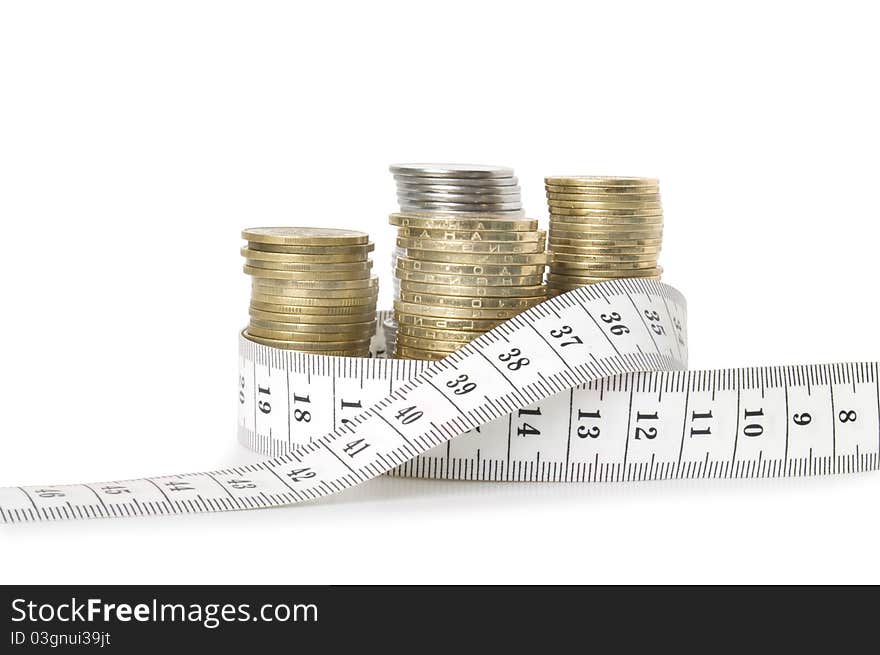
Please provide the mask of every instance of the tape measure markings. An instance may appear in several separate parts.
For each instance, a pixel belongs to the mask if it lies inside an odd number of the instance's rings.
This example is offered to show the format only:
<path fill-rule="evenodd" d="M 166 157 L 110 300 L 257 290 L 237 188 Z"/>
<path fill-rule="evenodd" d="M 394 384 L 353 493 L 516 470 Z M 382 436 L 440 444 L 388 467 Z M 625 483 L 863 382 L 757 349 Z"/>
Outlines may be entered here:
<path fill-rule="evenodd" d="M 678 291 L 651 280 L 616 280 L 562 294 L 513 318 L 438 362 L 327 357 L 275 349 L 240 338 L 239 437 L 244 444 L 274 458 L 254 464 L 215 471 L 99 484 L 0 488 L 0 520 L 7 522 L 220 511 L 274 506 L 317 499 L 390 471 L 391 475 L 480 480 L 612 481 L 697 477 L 760 477 L 869 470 L 880 467 L 880 390 L 876 364 L 696 371 L 684 371 L 687 357 L 686 304 Z"/>

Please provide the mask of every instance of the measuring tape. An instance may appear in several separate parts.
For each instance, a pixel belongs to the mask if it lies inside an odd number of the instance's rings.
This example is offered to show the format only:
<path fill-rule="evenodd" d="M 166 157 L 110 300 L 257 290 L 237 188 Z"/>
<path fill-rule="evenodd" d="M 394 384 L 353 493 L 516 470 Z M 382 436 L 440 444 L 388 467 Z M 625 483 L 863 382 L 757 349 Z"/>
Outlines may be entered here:
<path fill-rule="evenodd" d="M 560 295 L 526 311 L 437 362 L 317 356 L 265 346 L 240 338 L 239 437 L 243 444 L 270 457 L 256 464 L 215 471 L 91 484 L 0 488 L 0 520 L 7 523 L 62 519 L 176 514 L 262 508 L 315 500 L 384 474 L 453 480 L 598 482 L 687 478 L 780 477 L 864 471 L 880 469 L 880 390 L 877 363 L 865 363 L 695 371 L 687 371 L 686 302 L 676 289 L 651 280 L 628 279 L 597 284 Z"/>

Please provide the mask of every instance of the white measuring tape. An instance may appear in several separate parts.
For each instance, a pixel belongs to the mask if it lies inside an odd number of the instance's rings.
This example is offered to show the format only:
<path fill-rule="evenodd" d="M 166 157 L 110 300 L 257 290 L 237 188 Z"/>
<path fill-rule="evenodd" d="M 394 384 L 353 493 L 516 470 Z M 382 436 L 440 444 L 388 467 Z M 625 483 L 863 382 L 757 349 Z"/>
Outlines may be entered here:
<path fill-rule="evenodd" d="M 91 484 L 0 488 L 0 521 L 9 522 L 173 514 L 262 508 L 315 500 L 384 474 L 463 480 L 510 481 L 617 481 L 689 478 L 779 477 L 863 471 L 880 469 L 880 390 L 877 363 L 865 363 L 695 371 L 687 371 L 686 303 L 674 288 L 649 280 L 616 280 L 560 295 L 513 318 L 438 362 L 317 356 L 240 341 L 239 438 L 247 446 L 273 458 L 256 464 L 216 471 Z"/>

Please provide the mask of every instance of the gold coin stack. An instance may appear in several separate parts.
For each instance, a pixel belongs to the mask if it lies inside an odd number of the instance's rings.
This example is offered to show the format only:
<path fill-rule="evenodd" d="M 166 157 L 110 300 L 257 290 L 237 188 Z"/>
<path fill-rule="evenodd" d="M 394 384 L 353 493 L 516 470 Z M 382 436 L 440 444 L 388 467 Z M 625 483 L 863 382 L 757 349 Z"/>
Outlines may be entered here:
<path fill-rule="evenodd" d="M 625 177 L 553 176 L 544 179 L 550 215 L 550 231 L 549 248 L 552 254 L 548 284 L 552 296 L 579 287 L 618 278 L 637 278 L 659 279 L 662 271 L 657 261 L 661 247 L 663 222 L 658 179 Z"/>
<path fill-rule="evenodd" d="M 376 307 L 379 279 L 371 274 L 372 262 L 368 255 L 374 248 L 366 233 L 352 230 L 290 227 L 260 227 L 243 230 L 242 237 L 249 243 L 240 250 L 245 259 L 244 271 L 253 278 L 250 308 L 250 321 L 244 335 L 253 341 L 274 347 L 325 355 L 368 356 L 370 343 L 376 328 Z"/>
<path fill-rule="evenodd" d="M 395 271 L 400 287 L 399 297 L 394 304 L 397 327 L 395 356 L 407 359 L 434 360 L 441 359 L 502 322 L 546 299 L 546 286 L 542 284 L 548 256 L 545 250 L 546 234 L 537 229 L 537 220 L 488 214 L 395 213 L 390 216 L 390 223 L 398 227 L 397 247 L 405 249 L 405 254 L 398 257 Z"/>

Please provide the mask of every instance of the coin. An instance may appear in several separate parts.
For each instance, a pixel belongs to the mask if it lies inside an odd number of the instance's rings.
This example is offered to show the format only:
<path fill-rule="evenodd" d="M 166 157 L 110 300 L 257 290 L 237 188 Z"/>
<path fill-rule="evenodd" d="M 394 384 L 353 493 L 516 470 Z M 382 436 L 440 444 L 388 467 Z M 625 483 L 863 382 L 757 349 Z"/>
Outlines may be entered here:
<path fill-rule="evenodd" d="M 308 278 L 299 280 L 264 278 L 253 278 L 253 284 L 262 288 L 270 288 L 324 291 L 341 291 L 364 292 L 377 289 L 378 285 L 378 276 L 372 276 L 367 278 L 348 280 L 319 280 Z"/>
<path fill-rule="evenodd" d="M 492 264 L 499 265 L 504 264 L 527 265 L 534 265 L 549 264 L 550 260 L 549 254 L 545 252 L 529 254 L 476 253 L 448 252 L 441 252 L 428 250 L 408 249 L 407 256 L 411 258 L 426 261 L 445 263 L 455 263 L 476 265 L 481 264 Z"/>
<path fill-rule="evenodd" d="M 552 192 L 548 191 L 546 194 L 547 201 L 570 202 L 581 202 L 616 203 L 620 202 L 629 203 L 643 203 L 647 202 L 656 203 L 660 203 L 660 197 L 659 193 L 647 193 L 638 195 L 632 194 L 577 193 L 566 193 Z"/>
<path fill-rule="evenodd" d="M 281 245 L 317 246 L 340 245 L 351 245 L 368 244 L 369 238 L 366 233 L 354 230 L 310 227 L 258 227 L 242 230 L 242 239 L 254 242 Z"/>
<path fill-rule="evenodd" d="M 661 206 L 651 207 L 594 207 L 570 208 L 548 205 L 551 220 L 572 221 L 577 221 L 579 217 L 589 217 L 596 216 L 604 218 L 635 217 L 640 218 L 662 216 L 663 212 Z"/>
<path fill-rule="evenodd" d="M 590 224 L 583 227 L 580 231 L 581 236 L 588 239 L 596 239 L 600 238 L 609 239 L 637 238 L 648 239 L 661 239 L 663 228 L 662 224 L 614 226 L 600 225 Z M 570 233 L 578 231 L 573 225 L 565 224 L 565 228 L 562 232 Z M 551 225 L 551 238 L 558 235 L 557 231 Z"/>
<path fill-rule="evenodd" d="M 425 284 L 460 285 L 476 287 L 485 286 L 507 287 L 540 285 L 543 280 L 543 274 L 524 276 L 478 276 L 448 275 L 405 270 L 399 268 L 395 270 L 395 274 L 399 280 Z"/>
<path fill-rule="evenodd" d="M 463 203 L 467 204 L 474 203 L 504 203 L 519 202 L 521 195 L 516 187 L 506 187 L 508 193 L 492 193 L 490 189 L 483 187 L 459 187 L 460 191 L 456 192 L 405 188 L 397 187 L 397 198 L 415 201 L 442 202 Z"/>
<path fill-rule="evenodd" d="M 389 218 L 389 222 L 393 225 L 400 227 L 452 230 L 480 231 L 484 230 L 501 231 L 533 231 L 538 229 L 538 221 L 533 219 L 519 218 L 496 218 L 491 215 L 461 215 L 461 217 L 425 214 L 394 213 Z"/>
<path fill-rule="evenodd" d="M 251 317 L 250 326 L 271 330 L 298 332 L 304 334 L 314 333 L 323 335 L 334 334 L 362 334 L 375 332 L 376 320 L 359 323 L 334 323 L 330 326 L 323 324 L 297 323 L 268 321 Z M 303 336 L 302 340 L 310 340 Z"/>
<path fill-rule="evenodd" d="M 287 296 L 301 298 L 325 298 L 334 299 L 367 298 L 375 299 L 378 294 L 378 288 L 374 286 L 366 289 L 307 289 L 292 287 L 272 285 L 264 285 L 265 280 L 254 278 L 252 284 L 252 293 L 279 296 Z"/>
<path fill-rule="evenodd" d="M 286 322 L 291 323 L 320 324 L 326 325 L 342 323 L 350 324 L 368 322 L 376 319 L 376 312 L 372 311 L 356 314 L 306 314 L 284 313 L 256 308 L 252 305 L 249 309 L 249 315 L 253 318 L 269 321 L 282 323 Z M 274 304 L 269 306 L 275 308 Z"/>
<path fill-rule="evenodd" d="M 437 329 L 473 332 L 485 332 L 502 323 L 504 319 L 472 319 L 449 317 L 436 317 L 419 314 L 411 314 L 404 311 L 396 311 L 395 315 L 400 327 L 417 327 L 429 329 Z"/>
<path fill-rule="evenodd" d="M 660 250 L 660 246 L 649 247 L 643 246 L 633 246 L 593 247 L 591 248 L 558 244 L 553 244 L 550 248 L 555 258 L 558 262 L 560 254 L 566 254 L 577 255 L 582 257 L 601 256 L 627 256 L 640 255 L 658 257 Z"/>
<path fill-rule="evenodd" d="M 641 237 L 621 238 L 620 232 L 599 232 L 552 229 L 548 244 L 569 245 L 587 247 L 610 246 L 660 246 L 663 242 L 659 235 L 655 237 Z"/>
<path fill-rule="evenodd" d="M 596 261 L 592 258 L 586 259 L 570 261 L 558 261 L 554 263 L 553 274 L 593 275 L 595 270 L 600 273 L 605 272 L 614 272 L 623 270 L 640 269 L 654 269 L 656 266 L 656 258 L 631 261 Z"/>
<path fill-rule="evenodd" d="M 402 178 L 397 178 L 396 183 L 397 192 L 406 194 L 411 192 L 432 194 L 439 193 L 465 195 L 520 195 L 520 189 L 516 182 L 509 185 L 487 184 L 458 184 L 434 178 L 429 181 L 410 182 Z M 517 180 L 515 178 L 504 178 L 509 179 Z"/>
<path fill-rule="evenodd" d="M 524 297 L 481 297 L 475 298 L 414 292 L 401 288 L 400 300 L 407 303 L 422 305 L 429 305 L 433 308 L 442 307 L 485 310 L 506 309 L 526 309 L 539 303 L 545 299 L 545 295 Z"/>
<path fill-rule="evenodd" d="M 513 169 L 504 166 L 469 164 L 445 164 L 407 163 L 389 165 L 389 170 L 396 176 L 412 176 L 432 178 L 461 178 L 465 179 L 480 178 L 505 178 L 513 176 Z"/>
<path fill-rule="evenodd" d="M 339 343 L 333 342 L 322 342 L 319 347 L 314 346 L 314 342 L 304 342 L 273 339 L 255 336 L 245 330 L 244 335 L 248 339 L 257 343 L 282 349 L 303 351 L 318 355 L 333 356 L 353 356 L 362 357 L 367 355 L 369 351 L 369 341 L 364 345 L 360 343 L 343 342 Z"/>
<path fill-rule="evenodd" d="M 522 311 L 518 309 L 472 309 L 448 307 L 440 307 L 394 300 L 394 307 L 397 311 L 419 315 L 452 318 L 477 319 L 509 319 Z"/>
<path fill-rule="evenodd" d="M 650 269 L 626 270 L 591 271 L 578 275 L 566 273 L 557 273 L 553 272 L 548 275 L 548 286 L 555 286 L 559 283 L 570 283 L 585 280 L 591 280 L 607 278 L 632 277 L 644 277 L 658 275 L 662 273 L 662 267 L 658 267 Z"/>
<path fill-rule="evenodd" d="M 361 345 L 368 345 L 373 333 L 366 330 L 360 330 L 356 332 L 349 332 L 339 331 L 333 325 L 323 332 L 301 332 L 296 330 L 274 329 L 266 328 L 251 322 L 247 329 L 250 334 L 264 338 L 285 339 L 291 341 L 301 341 L 315 343 L 347 343 Z"/>
<path fill-rule="evenodd" d="M 401 269 L 426 273 L 473 276 L 527 276 L 542 275 L 545 269 L 545 265 L 521 265 L 465 264 L 443 263 L 417 260 L 404 256 L 397 259 L 396 266 Z"/>
<path fill-rule="evenodd" d="M 315 282 L 315 279 L 319 274 L 323 281 L 350 281 L 358 279 L 367 280 L 371 277 L 368 270 L 362 273 L 353 273 L 345 271 L 325 271 L 318 273 L 314 271 L 289 271 L 264 268 L 245 265 L 244 270 L 246 273 L 255 277 L 283 280 L 294 280 L 306 282 Z"/>
<path fill-rule="evenodd" d="M 659 186 L 569 186 L 545 184 L 545 192 L 550 193 L 582 194 L 598 195 L 598 194 L 618 196 L 640 196 L 646 194 L 659 193 Z"/>
<path fill-rule="evenodd" d="M 276 304 L 285 304 L 303 306 L 349 307 L 354 306 L 371 305 L 375 306 L 376 302 L 376 297 L 372 296 L 344 298 L 332 298 L 300 297 L 285 295 L 281 296 L 252 292 L 251 299 L 260 302 Z"/>
<path fill-rule="evenodd" d="M 457 284 L 443 284 L 415 282 L 401 279 L 400 284 L 401 291 L 452 296 L 459 296 L 476 298 L 481 297 L 531 297 L 545 295 L 546 287 L 539 283 L 527 286 L 500 286 L 490 285 L 464 286 Z"/>
<path fill-rule="evenodd" d="M 419 228 L 406 228 L 400 227 L 397 235 L 402 238 L 416 238 L 436 240 L 463 241 L 484 241 L 495 242 L 506 241 L 529 242 L 543 241 L 547 233 L 535 231 L 525 232 L 527 231 L 479 230 L 466 231 Z"/>
<path fill-rule="evenodd" d="M 402 209 L 430 210 L 460 212 L 473 212 L 478 211 L 491 212 L 522 211 L 522 205 L 520 201 L 503 202 L 493 203 L 483 202 L 463 203 L 447 202 L 439 200 L 411 200 L 404 198 L 397 198 Z"/>
<path fill-rule="evenodd" d="M 326 254 L 298 254 L 269 252 L 254 250 L 247 248 L 240 248 L 241 255 L 249 260 L 270 262 L 310 264 L 335 263 L 355 263 L 368 261 L 366 255 Z"/>
<path fill-rule="evenodd" d="M 640 211 L 646 214 L 655 213 L 661 211 L 661 204 L 657 202 L 589 202 L 582 202 L 547 200 L 549 210 L 551 214 L 568 215 L 586 215 L 578 213 L 584 210 L 590 210 L 590 213 L 596 213 L 597 210 L 603 212 L 609 210 L 627 210 Z M 577 212 L 572 214 L 568 212 Z"/>
<path fill-rule="evenodd" d="M 448 330 L 416 327 L 407 325 L 398 325 L 397 330 L 398 334 L 425 339 L 437 339 L 442 341 L 455 342 L 462 344 L 467 343 L 485 333 L 482 331 L 468 331 Z"/>
<path fill-rule="evenodd" d="M 606 216 L 597 214 L 588 216 L 564 216 L 560 217 L 554 216 L 551 220 L 551 229 L 583 229 L 578 226 L 590 227 L 595 226 L 622 227 L 630 225 L 660 226 L 664 223 L 662 214 L 657 214 L 621 216 Z"/>
<path fill-rule="evenodd" d="M 351 246 L 305 246 L 287 245 L 267 244 L 256 242 L 248 242 L 247 248 L 252 251 L 307 255 L 340 255 L 359 256 L 358 259 L 366 259 L 369 253 L 373 251 L 375 247 L 373 243 Z"/>
<path fill-rule="evenodd" d="M 629 187 L 652 186 L 658 186 L 660 181 L 655 178 L 629 177 L 597 176 L 549 176 L 545 178 L 545 184 L 563 186 L 592 186 L 613 187 L 624 186 Z"/>
<path fill-rule="evenodd" d="M 373 264 L 372 261 L 337 263 L 319 263 L 315 262 L 309 263 L 258 260 L 250 259 L 246 259 L 246 265 L 251 267 L 285 271 L 300 272 L 315 272 L 321 274 L 328 272 L 368 273 Z"/>
<path fill-rule="evenodd" d="M 419 350 L 397 344 L 395 350 L 395 356 L 402 359 L 408 359 L 430 361 L 438 361 L 443 359 L 450 353 L 436 352 L 430 352 Z"/>
<path fill-rule="evenodd" d="M 398 246 L 409 249 L 456 253 L 461 254 L 473 253 L 478 254 L 520 254 L 541 253 L 545 250 L 543 240 L 534 242 L 482 241 L 454 242 L 435 239 L 422 239 L 399 237 L 395 240 Z"/>
<path fill-rule="evenodd" d="M 402 333 L 398 333 L 397 338 L 397 345 L 409 348 L 414 348 L 430 352 L 438 353 L 442 352 L 449 353 L 454 352 L 462 347 L 465 343 L 457 342 L 443 341 L 435 339 L 424 339 L 410 336 Z"/>
<path fill-rule="evenodd" d="M 369 308 L 372 303 L 365 305 L 345 305 L 341 306 L 311 305 L 287 302 L 288 298 L 282 297 L 280 302 L 269 302 L 252 298 L 251 303 L 251 307 L 255 309 L 285 314 L 304 314 L 335 315 L 339 316 L 344 315 L 360 314 L 371 311 Z"/>
<path fill-rule="evenodd" d="M 619 206 L 615 207 L 611 206 L 586 205 L 581 207 L 562 207 L 555 204 L 549 204 L 549 210 L 552 218 L 562 216 L 588 216 L 595 215 L 622 216 L 645 216 L 662 215 L 662 210 L 659 204 L 653 206 L 649 205 L 639 207 L 627 206 Z"/>

